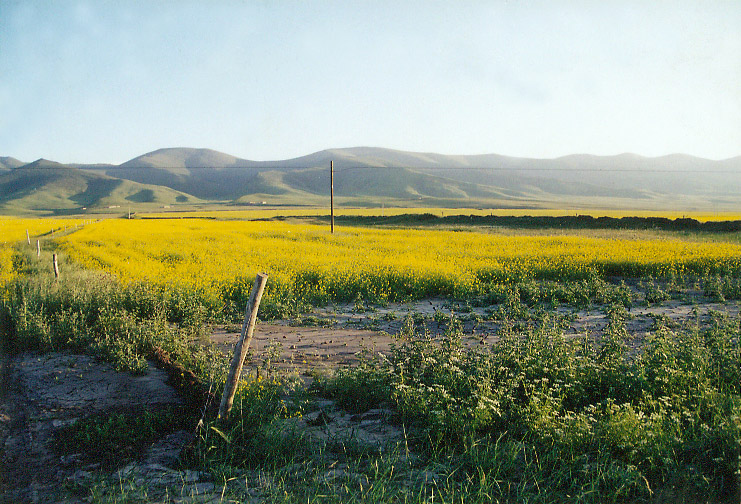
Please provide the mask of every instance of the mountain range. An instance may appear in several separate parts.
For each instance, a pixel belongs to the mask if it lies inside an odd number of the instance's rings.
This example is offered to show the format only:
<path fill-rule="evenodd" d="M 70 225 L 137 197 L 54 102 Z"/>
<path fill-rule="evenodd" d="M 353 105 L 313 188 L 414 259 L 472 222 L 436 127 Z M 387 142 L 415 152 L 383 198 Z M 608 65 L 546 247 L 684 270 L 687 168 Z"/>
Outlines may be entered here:
<path fill-rule="evenodd" d="M 0 210 L 4 213 L 38 213 L 63 214 L 125 206 L 139 208 L 170 206 L 190 207 L 209 204 L 327 205 L 329 196 L 330 162 L 334 165 L 334 190 L 336 204 L 348 206 L 404 206 L 514 208 L 595 208 L 692 211 L 741 211 L 741 156 L 719 161 L 678 154 L 652 158 L 629 154 L 611 156 L 573 155 L 552 159 L 517 158 L 494 154 L 478 155 L 449 155 L 411 152 L 371 147 L 357 147 L 325 150 L 297 158 L 279 161 L 251 161 L 208 149 L 178 148 L 162 149 L 139 156 L 119 165 L 101 164 L 62 164 L 42 159 L 28 163 L 9 157 L 0 157 Z"/>

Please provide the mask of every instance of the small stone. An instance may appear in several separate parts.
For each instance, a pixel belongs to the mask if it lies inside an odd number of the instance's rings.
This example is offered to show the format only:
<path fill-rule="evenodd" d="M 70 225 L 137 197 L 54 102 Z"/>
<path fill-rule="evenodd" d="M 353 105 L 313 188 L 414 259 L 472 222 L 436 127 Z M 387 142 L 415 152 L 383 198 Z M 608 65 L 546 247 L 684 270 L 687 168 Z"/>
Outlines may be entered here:
<path fill-rule="evenodd" d="M 79 463 L 82 457 L 82 453 L 74 453 L 76 454 L 72 454 L 65 456 L 60 457 L 60 460 L 61 464 L 66 465 L 70 465 Z"/>
<path fill-rule="evenodd" d="M 64 420 L 56 419 L 52 421 L 52 425 L 55 429 L 70 425 L 74 425 L 77 421 L 79 419 L 75 418 Z"/>
<path fill-rule="evenodd" d="M 90 472 L 81 470 L 77 470 L 71 475 L 66 478 L 66 481 L 75 485 L 83 485 L 92 478 L 92 474 Z"/>
<path fill-rule="evenodd" d="M 304 420 L 307 425 L 312 426 L 321 426 L 325 425 L 331 421 L 331 417 L 323 410 L 318 411 L 310 413 L 304 416 Z"/>

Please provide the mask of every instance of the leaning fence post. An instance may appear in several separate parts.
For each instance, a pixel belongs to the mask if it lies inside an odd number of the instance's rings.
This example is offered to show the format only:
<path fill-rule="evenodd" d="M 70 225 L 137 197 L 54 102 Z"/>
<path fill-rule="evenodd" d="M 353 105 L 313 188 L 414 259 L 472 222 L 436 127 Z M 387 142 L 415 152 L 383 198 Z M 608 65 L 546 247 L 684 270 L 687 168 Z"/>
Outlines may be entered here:
<path fill-rule="evenodd" d="M 26 229 L 27 242 L 29 246 L 30 245 L 31 245 L 30 237 L 28 229 Z"/>
<path fill-rule="evenodd" d="M 220 405 L 218 416 L 219 420 L 227 420 L 231 408 L 245 358 L 251 342 L 260 302 L 268 276 L 262 273 L 258 274 L 253 285 L 249 300 L 245 310 L 245 317 L 241 332 L 240 338 L 236 344 Z"/>

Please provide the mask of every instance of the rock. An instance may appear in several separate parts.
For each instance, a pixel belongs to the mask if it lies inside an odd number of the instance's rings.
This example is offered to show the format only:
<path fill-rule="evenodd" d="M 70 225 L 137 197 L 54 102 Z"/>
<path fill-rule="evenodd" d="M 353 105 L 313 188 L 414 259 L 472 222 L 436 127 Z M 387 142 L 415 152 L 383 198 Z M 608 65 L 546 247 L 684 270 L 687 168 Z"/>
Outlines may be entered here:
<path fill-rule="evenodd" d="M 79 463 L 81 461 L 82 455 L 81 453 L 74 453 L 76 454 L 72 454 L 65 456 L 60 457 L 60 461 L 62 465 L 71 465 Z"/>
<path fill-rule="evenodd" d="M 312 412 L 308 414 L 303 417 L 306 425 L 311 426 L 322 426 L 330 423 L 333 419 L 323 410 L 319 410 L 321 411 Z"/>
<path fill-rule="evenodd" d="M 82 470 L 76 470 L 72 475 L 68 476 L 65 480 L 68 484 L 71 484 L 75 486 L 82 486 L 89 481 L 92 477 L 92 473 Z"/>
<path fill-rule="evenodd" d="M 164 466 L 172 466 L 177 462 L 184 447 L 193 440 L 194 435 L 190 432 L 181 430 L 167 436 L 158 442 L 152 445 L 147 451 L 145 458 L 145 462 L 151 464 L 160 464 Z"/>
<path fill-rule="evenodd" d="M 53 420 L 52 423 L 53 428 L 57 429 L 63 427 L 70 425 L 74 425 L 77 422 L 78 418 L 73 418 L 64 420 L 57 419 Z"/>

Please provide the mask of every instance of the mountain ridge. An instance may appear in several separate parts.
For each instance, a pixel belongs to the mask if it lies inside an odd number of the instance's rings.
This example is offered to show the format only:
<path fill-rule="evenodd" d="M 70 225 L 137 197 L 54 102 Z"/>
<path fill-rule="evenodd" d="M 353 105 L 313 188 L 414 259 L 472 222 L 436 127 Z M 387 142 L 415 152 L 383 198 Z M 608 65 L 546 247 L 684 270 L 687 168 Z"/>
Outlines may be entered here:
<path fill-rule="evenodd" d="M 603 206 L 612 208 L 741 209 L 741 156 L 716 161 L 683 154 L 649 157 L 628 153 L 605 156 L 577 154 L 545 159 L 515 157 L 495 154 L 453 155 L 428 152 L 412 152 L 368 146 L 326 149 L 286 160 L 254 161 L 210 149 L 182 147 L 163 148 L 137 156 L 121 164 L 62 164 L 42 159 L 27 164 L 7 156 L 0 160 L 0 211 L 15 208 L 67 212 L 83 199 L 89 206 L 137 203 L 168 204 L 206 202 L 241 204 L 261 202 L 276 204 L 323 205 L 329 190 L 329 164 L 333 162 L 335 173 L 335 196 L 341 203 L 363 206 L 394 205 L 398 206 L 553 207 Z M 14 187 L 32 187 L 35 183 L 36 198 L 47 202 L 43 205 L 35 204 L 31 195 L 10 189 Z M 54 172 L 54 180 L 42 177 L 43 171 Z M 92 184 L 98 189 L 80 190 L 86 184 Z M 18 173 L 26 173 L 26 178 L 21 185 Z"/>

